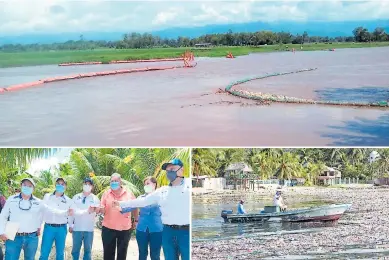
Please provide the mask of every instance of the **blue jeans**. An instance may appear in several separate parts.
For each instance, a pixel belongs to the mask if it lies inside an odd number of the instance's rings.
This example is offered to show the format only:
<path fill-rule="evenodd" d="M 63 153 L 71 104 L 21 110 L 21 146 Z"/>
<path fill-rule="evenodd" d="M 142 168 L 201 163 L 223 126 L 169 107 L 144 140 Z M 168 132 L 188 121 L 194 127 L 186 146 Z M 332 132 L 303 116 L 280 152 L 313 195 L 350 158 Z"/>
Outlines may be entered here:
<path fill-rule="evenodd" d="M 190 234 L 189 229 L 181 230 L 172 228 L 164 225 L 162 236 L 162 241 L 163 249 L 165 257 L 165 260 L 176 260 L 179 253 L 182 260 L 190 260 Z"/>
<path fill-rule="evenodd" d="M 40 260 L 48 260 L 52 248 L 53 242 L 55 242 L 56 254 L 56 260 L 64 260 L 64 256 L 65 246 L 67 231 L 67 226 L 59 227 L 53 227 L 46 224 L 45 223 L 44 230 L 42 239 Z"/>
<path fill-rule="evenodd" d="M 22 248 L 24 251 L 24 259 L 27 260 L 34 260 L 38 246 L 38 242 L 39 240 L 37 235 L 35 234 L 31 234 L 33 235 L 23 236 L 16 236 L 14 240 L 15 241 L 8 240 L 6 241 L 5 246 L 6 247 L 5 254 L 5 260 L 19 260 L 20 255 Z"/>
<path fill-rule="evenodd" d="M 153 260 L 160 260 L 160 254 L 162 243 L 162 232 L 152 232 L 151 234 L 147 228 L 146 232 L 141 232 L 143 231 L 136 230 L 136 238 L 138 246 L 139 254 L 139 260 L 147 260 L 148 254 L 148 248 L 150 244 L 150 259 Z"/>
<path fill-rule="evenodd" d="M 84 244 L 84 253 L 83 260 L 91 260 L 91 255 L 93 240 L 94 232 L 74 231 L 73 232 L 73 241 L 72 254 L 73 260 L 77 260 L 79 259 L 82 243 Z"/>

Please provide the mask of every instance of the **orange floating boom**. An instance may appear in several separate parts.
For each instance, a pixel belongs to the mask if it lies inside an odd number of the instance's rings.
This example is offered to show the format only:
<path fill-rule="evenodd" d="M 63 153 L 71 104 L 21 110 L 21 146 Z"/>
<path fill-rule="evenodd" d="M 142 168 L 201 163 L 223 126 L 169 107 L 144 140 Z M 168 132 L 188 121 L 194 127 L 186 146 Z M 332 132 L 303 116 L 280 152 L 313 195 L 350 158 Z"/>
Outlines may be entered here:
<path fill-rule="evenodd" d="M 197 65 L 190 65 L 188 66 L 182 66 L 160 67 L 154 67 L 150 68 L 148 67 L 144 68 L 126 69 L 98 72 L 93 72 L 81 74 L 72 75 L 68 76 L 64 76 L 49 78 L 33 82 L 26 83 L 14 85 L 9 86 L 4 88 L 0 88 L 0 93 L 15 91 L 22 89 L 36 86 L 49 83 L 67 80 L 79 79 L 83 78 L 103 76 L 120 74 L 127 73 L 143 72 L 150 71 L 154 71 L 167 70 L 181 68 L 192 68 Z"/>

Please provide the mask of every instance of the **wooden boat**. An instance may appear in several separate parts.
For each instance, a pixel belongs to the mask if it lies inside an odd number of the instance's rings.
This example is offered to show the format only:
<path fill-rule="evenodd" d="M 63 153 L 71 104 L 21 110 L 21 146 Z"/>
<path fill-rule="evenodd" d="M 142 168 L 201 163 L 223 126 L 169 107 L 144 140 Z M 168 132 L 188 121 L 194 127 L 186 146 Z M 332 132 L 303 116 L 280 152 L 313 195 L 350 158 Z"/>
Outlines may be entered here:
<path fill-rule="evenodd" d="M 343 214 L 346 210 L 350 209 L 352 204 L 335 204 L 324 206 L 291 210 L 283 212 L 279 212 L 278 208 L 273 206 L 265 207 L 265 210 L 260 213 L 239 214 L 235 214 L 230 210 L 222 210 L 221 216 L 226 223 L 248 222 L 263 221 L 278 221 L 295 222 L 318 221 L 334 221 L 339 219 Z"/>

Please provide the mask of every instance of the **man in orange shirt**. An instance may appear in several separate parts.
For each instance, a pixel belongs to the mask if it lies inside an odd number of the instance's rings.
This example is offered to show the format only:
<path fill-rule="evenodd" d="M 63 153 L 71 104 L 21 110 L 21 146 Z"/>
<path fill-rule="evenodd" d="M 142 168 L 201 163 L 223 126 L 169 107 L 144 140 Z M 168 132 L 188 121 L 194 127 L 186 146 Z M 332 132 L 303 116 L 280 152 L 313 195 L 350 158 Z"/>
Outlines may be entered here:
<path fill-rule="evenodd" d="M 110 189 L 103 194 L 101 201 L 101 207 L 100 212 L 104 214 L 104 219 L 102 225 L 102 238 L 104 253 L 104 260 L 115 260 L 115 252 L 117 249 L 117 260 L 126 260 L 128 246 L 132 231 L 131 213 L 121 214 L 120 208 L 112 207 L 112 201 L 126 201 L 135 199 L 135 196 L 131 192 L 126 190 L 122 185 L 121 174 L 115 173 L 111 176 Z M 137 211 L 133 213 L 135 218 L 137 220 Z"/>

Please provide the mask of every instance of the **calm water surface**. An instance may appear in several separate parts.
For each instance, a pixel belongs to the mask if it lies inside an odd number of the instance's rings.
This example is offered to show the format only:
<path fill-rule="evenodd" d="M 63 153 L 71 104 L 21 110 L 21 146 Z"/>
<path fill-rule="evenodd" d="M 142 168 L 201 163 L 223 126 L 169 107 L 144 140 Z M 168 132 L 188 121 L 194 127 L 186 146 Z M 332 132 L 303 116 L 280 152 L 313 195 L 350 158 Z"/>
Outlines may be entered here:
<path fill-rule="evenodd" d="M 269 53 L 251 55 L 234 59 L 215 58 L 217 59 L 199 58 L 197 67 L 193 69 L 181 69 L 100 77 L 53 83 L 17 92 L 0 95 L 0 145 L 55 145 L 80 146 L 86 145 L 157 146 L 216 146 L 292 145 L 389 145 L 389 110 L 379 109 L 363 109 L 322 106 L 273 104 L 269 106 L 242 106 L 238 104 L 227 105 L 220 101 L 251 102 L 222 94 L 213 94 L 218 88 L 223 88 L 232 81 L 266 73 L 290 71 L 306 68 L 317 67 L 317 71 L 272 78 L 245 84 L 242 88 L 301 97 L 326 99 L 375 101 L 389 99 L 389 48 L 381 48 L 337 50 L 333 52 Z M 148 67 L 181 64 L 170 62 L 158 64 L 130 64 L 83 66 L 75 67 L 42 66 L 0 69 L 0 87 L 56 76 L 123 68 Z"/>

